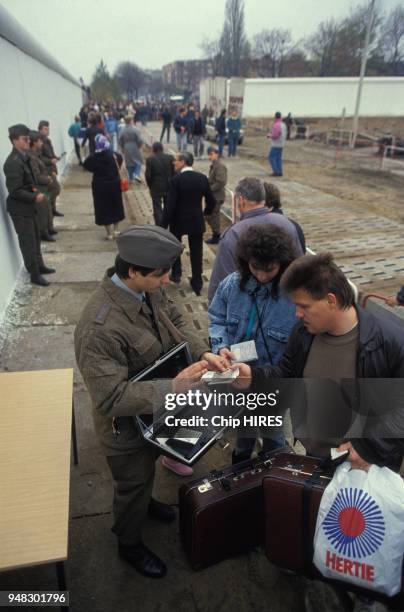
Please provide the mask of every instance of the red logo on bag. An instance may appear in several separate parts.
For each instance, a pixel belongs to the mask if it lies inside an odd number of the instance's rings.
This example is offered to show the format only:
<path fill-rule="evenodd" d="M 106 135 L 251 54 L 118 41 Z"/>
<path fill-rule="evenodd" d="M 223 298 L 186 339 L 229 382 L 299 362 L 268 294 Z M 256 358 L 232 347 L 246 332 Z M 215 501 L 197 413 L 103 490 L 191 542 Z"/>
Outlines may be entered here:
<path fill-rule="evenodd" d="M 385 520 L 379 507 L 369 494 L 359 489 L 345 488 L 339 491 L 329 511 L 322 524 L 325 533 L 332 546 L 341 554 L 353 558 L 362 558 L 373 554 L 382 544 L 385 533 Z"/>

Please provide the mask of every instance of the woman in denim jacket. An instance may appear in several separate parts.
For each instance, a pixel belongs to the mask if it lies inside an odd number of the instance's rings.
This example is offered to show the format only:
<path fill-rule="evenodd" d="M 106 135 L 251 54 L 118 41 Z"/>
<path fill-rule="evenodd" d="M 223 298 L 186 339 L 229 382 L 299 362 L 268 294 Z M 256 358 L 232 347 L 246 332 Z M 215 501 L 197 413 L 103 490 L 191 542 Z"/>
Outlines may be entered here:
<path fill-rule="evenodd" d="M 294 258 L 292 245 L 286 233 L 277 227 L 265 226 L 252 226 L 239 239 L 236 251 L 237 271 L 229 275 L 220 283 L 208 310 L 209 322 L 209 333 L 213 352 L 221 355 L 228 360 L 232 358 L 230 350 L 231 345 L 254 339 L 258 358 L 251 364 L 260 365 L 268 363 L 277 364 L 282 356 L 292 329 L 297 321 L 294 305 L 287 299 L 279 295 L 278 288 L 281 275 Z M 250 457 L 255 445 L 255 438 L 245 438 L 238 436 L 235 450 L 233 452 L 233 464 Z M 271 450 L 285 445 L 283 432 L 264 440 L 264 450 Z"/>

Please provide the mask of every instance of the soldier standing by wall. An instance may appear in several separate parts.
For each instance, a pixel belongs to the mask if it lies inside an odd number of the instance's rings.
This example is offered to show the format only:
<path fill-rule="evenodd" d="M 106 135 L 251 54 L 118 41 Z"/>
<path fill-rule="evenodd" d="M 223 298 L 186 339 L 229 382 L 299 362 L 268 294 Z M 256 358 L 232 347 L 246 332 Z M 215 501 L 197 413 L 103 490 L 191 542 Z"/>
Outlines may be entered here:
<path fill-rule="evenodd" d="M 7 200 L 7 210 L 10 215 L 19 240 L 19 244 L 25 266 L 30 275 L 31 283 L 42 286 L 49 286 L 48 281 L 41 275 L 53 273 L 54 269 L 46 267 L 42 258 L 38 225 L 37 220 L 37 203 L 43 202 L 45 198 L 44 194 L 40 193 L 30 163 L 28 155 L 29 147 L 29 128 L 22 123 L 9 127 L 9 138 L 14 148 L 6 160 L 3 168 L 6 179 L 6 184 L 9 194 Z"/>
<path fill-rule="evenodd" d="M 45 198 L 43 202 L 37 203 L 38 217 L 38 224 L 41 240 L 55 242 L 54 236 L 58 232 L 54 229 L 53 222 L 53 217 L 51 203 L 52 195 L 56 190 L 52 176 L 47 173 L 47 169 L 40 157 L 40 154 L 43 146 L 43 142 L 40 134 L 36 131 L 30 131 L 30 149 L 28 153 L 30 164 L 40 192 L 44 194 Z"/>
<path fill-rule="evenodd" d="M 56 210 L 56 199 L 60 192 L 60 185 L 56 178 L 58 172 L 56 164 L 60 159 L 60 157 L 56 156 L 52 143 L 49 137 L 49 122 L 45 120 L 41 120 L 38 126 L 38 130 L 41 135 L 43 141 L 43 145 L 41 153 L 41 158 L 47 168 L 49 173 L 54 177 L 55 188 L 52 193 L 51 202 L 53 216 L 63 217 L 64 214 Z"/>

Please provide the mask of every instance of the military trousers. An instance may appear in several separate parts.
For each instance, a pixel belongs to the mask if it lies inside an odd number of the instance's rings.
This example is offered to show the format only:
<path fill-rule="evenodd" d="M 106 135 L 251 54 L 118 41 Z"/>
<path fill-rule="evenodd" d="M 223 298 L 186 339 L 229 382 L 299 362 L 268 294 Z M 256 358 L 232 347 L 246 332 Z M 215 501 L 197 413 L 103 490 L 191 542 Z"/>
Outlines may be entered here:
<path fill-rule="evenodd" d="M 41 238 L 46 236 L 54 230 L 53 221 L 53 214 L 51 202 L 51 194 L 49 194 L 49 198 L 47 197 L 43 202 L 37 203 L 37 220 L 40 236 Z"/>
<path fill-rule="evenodd" d="M 206 216 L 206 220 L 210 226 L 214 235 L 220 235 L 220 214 L 221 206 L 223 205 L 223 201 L 217 201 L 211 214 Z"/>
<path fill-rule="evenodd" d="M 112 531 L 117 535 L 119 542 L 127 546 L 134 546 L 142 540 L 142 527 L 147 514 L 152 493 L 155 471 L 155 462 L 160 452 L 151 445 L 146 444 L 132 453 L 117 455 L 108 455 L 106 458 L 114 480 L 114 487 L 113 510 L 114 520 Z"/>
<path fill-rule="evenodd" d="M 32 275 L 38 275 L 40 267 L 44 266 L 41 250 L 40 237 L 37 217 L 27 217 L 10 215 L 18 238 L 20 249 L 26 269 Z"/>

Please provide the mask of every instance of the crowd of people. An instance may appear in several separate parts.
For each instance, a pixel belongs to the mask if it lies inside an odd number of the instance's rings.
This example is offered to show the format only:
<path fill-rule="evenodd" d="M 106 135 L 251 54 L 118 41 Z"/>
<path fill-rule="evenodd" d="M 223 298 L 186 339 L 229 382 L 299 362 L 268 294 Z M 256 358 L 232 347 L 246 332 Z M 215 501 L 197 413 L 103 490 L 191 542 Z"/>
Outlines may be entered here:
<path fill-rule="evenodd" d="M 113 530 L 118 539 L 119 555 L 145 576 L 157 578 L 166 575 L 166 564 L 142 542 L 142 525 L 147 514 L 164 521 L 175 520 L 175 510 L 151 497 L 157 451 L 141 439 L 132 416 L 152 411 L 153 383 L 131 384 L 131 377 L 156 361 L 178 341 L 175 329 L 189 343 L 194 362 L 171 382 L 174 393 L 186 382 L 198 382 L 207 370 L 223 371 L 236 368 L 232 345 L 253 342 L 255 354 L 250 362 L 237 364 L 236 388 L 260 392 L 271 378 L 320 379 L 404 378 L 404 332 L 358 306 L 350 284 L 329 253 L 307 256 L 303 229 L 283 213 L 279 189 L 274 184 L 251 177 L 239 180 L 234 193 L 240 219 L 221 233 L 219 212 L 224 201 L 228 173 L 222 158 L 225 134 L 228 129 L 230 157 L 235 154 L 240 122 L 236 112 L 227 120 L 223 111 L 216 125 L 220 142 L 206 150 L 211 163 L 208 176 L 194 169 L 194 155 L 186 149 L 191 135 L 196 158 L 203 153 L 204 112 L 194 111 L 191 121 L 187 115 L 190 109 L 180 108 L 173 122 L 178 149 L 175 157 L 165 152 L 161 141 L 166 133 L 168 142 L 172 117 L 167 107 L 160 110 L 164 129 L 146 161 L 145 179 L 149 189 L 155 225 L 134 226 L 119 233 L 118 225 L 123 219 L 121 173 L 124 162 L 131 180 L 140 182 L 143 159 L 141 134 L 134 124 L 136 114 L 122 108 L 123 116 L 117 118 L 115 109 L 82 108 L 68 132 L 80 145 L 88 143 L 89 154 L 83 161 L 80 146 L 76 150 L 79 164 L 93 174 L 92 187 L 96 223 L 105 227 L 108 240 L 116 238 L 118 252 L 113 269 L 107 271 L 102 283 L 86 305 L 74 334 L 77 362 L 94 406 L 97 432 L 115 482 Z M 58 160 L 49 137 L 49 122 L 40 121 L 36 132 L 21 124 L 8 128 L 13 149 L 4 166 L 8 191 L 7 208 L 17 233 L 24 263 L 33 284 L 48 285 L 44 275 L 54 272 L 42 260 L 40 239 L 54 240 L 53 216 L 57 215 L 56 198 L 60 190 L 56 166 Z M 402 428 L 403 405 L 400 399 L 388 415 L 369 414 L 360 437 L 349 437 L 343 429 L 331 441 L 321 436 L 299 439 L 312 456 L 326 458 L 332 445 L 347 450 L 353 468 L 367 470 L 374 464 L 399 471 L 404 451 Z M 191 270 L 190 287 L 200 297 L 203 285 L 203 237 L 206 219 L 213 231 L 208 243 L 218 245 L 208 292 L 209 347 L 186 323 L 175 304 L 169 300 L 163 288 L 169 283 L 182 283 L 182 236 L 188 236 Z M 280 147 L 287 137 L 287 126 L 277 112 L 271 133 L 272 145 L 270 160 L 278 176 L 282 174 Z M 234 464 L 252 457 L 258 434 L 249 438 L 238 433 L 232 457 Z M 265 451 L 286 445 L 283 429 L 263 440 Z M 162 465 L 182 476 L 192 474 L 192 469 L 165 456 Z M 353 385 L 350 407 L 356 411 L 357 394 Z M 402 288 L 396 301 L 390 304 L 404 304 Z"/>

